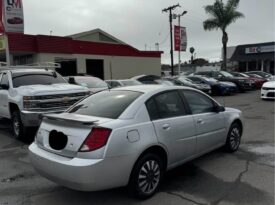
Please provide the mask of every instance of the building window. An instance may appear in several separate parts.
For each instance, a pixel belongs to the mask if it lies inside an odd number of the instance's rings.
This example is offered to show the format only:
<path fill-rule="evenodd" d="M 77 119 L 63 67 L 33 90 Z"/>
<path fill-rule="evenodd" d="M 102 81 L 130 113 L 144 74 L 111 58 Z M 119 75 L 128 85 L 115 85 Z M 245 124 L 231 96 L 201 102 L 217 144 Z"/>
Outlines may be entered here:
<path fill-rule="evenodd" d="M 13 56 L 13 64 L 16 65 L 25 65 L 34 63 L 33 60 L 33 55 L 22 55 L 18 56 Z"/>

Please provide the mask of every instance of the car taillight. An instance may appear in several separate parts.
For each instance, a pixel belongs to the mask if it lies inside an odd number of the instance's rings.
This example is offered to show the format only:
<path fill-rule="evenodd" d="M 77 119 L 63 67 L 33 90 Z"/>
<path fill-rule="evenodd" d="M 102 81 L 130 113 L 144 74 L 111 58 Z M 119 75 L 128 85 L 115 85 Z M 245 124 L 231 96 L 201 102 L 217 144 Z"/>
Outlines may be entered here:
<path fill-rule="evenodd" d="M 81 148 L 80 147 L 80 152 L 88 152 L 96 150 L 101 148 L 106 145 L 107 142 L 112 130 L 105 128 L 93 128 L 91 132 L 86 139 L 83 144 Z"/>

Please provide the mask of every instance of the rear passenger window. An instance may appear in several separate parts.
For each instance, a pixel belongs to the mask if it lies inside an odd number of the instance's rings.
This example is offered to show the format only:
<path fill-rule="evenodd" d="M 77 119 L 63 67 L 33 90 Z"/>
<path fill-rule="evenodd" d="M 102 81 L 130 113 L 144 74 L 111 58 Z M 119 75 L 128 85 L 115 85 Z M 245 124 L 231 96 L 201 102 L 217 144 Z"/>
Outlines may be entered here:
<path fill-rule="evenodd" d="M 148 101 L 147 100 L 146 106 L 151 120 L 155 120 L 160 118 L 159 112 L 156 105 L 155 101 L 153 98 L 151 99 Z"/>
<path fill-rule="evenodd" d="M 198 114 L 202 113 L 213 112 L 214 104 L 212 100 L 206 96 L 200 93 L 194 91 L 190 91 L 186 90 L 184 91 L 183 92 L 185 97 L 187 102 L 188 102 L 190 108 L 192 112 L 192 114 Z"/>
<path fill-rule="evenodd" d="M 161 119 L 165 118 L 169 118 L 173 117 L 182 116 L 186 114 L 185 108 L 182 100 L 178 92 L 176 91 L 171 91 L 173 92 L 168 92 L 160 94 L 154 97 L 150 100 L 146 104 L 150 117 L 152 120 L 161 118 Z"/>

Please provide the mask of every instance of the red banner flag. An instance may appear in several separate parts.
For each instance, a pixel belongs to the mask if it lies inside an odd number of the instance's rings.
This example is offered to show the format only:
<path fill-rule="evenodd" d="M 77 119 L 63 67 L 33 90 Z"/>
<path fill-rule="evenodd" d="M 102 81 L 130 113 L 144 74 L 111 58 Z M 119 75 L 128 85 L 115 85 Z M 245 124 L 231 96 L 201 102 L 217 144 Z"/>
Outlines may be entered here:
<path fill-rule="evenodd" d="M 180 26 L 174 26 L 174 50 L 176 51 L 180 51 L 181 47 L 181 30 Z"/>

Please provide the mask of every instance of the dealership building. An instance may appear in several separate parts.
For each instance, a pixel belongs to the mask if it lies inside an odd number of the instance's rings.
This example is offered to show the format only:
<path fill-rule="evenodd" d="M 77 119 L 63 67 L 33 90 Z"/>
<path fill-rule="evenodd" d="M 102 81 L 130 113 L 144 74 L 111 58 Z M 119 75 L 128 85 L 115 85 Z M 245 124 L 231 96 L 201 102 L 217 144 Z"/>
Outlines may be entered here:
<path fill-rule="evenodd" d="M 268 43 L 248 44 L 244 45 L 240 45 L 233 47 L 228 47 L 227 51 L 227 57 L 230 62 L 234 66 L 235 70 L 242 72 L 257 70 L 272 73 L 274 76 L 275 72 L 274 60 L 275 56 L 275 42 L 266 42 Z"/>
<path fill-rule="evenodd" d="M 16 33 L 8 33 L 8 39 L 11 63 L 13 65 L 22 65 L 46 62 L 53 62 L 60 63 L 61 67 L 56 70 L 64 76 L 82 74 L 87 74 L 99 77 L 103 79 L 120 79 L 129 78 L 137 75 L 148 74 L 161 75 L 161 56 L 162 52 L 158 51 L 141 51 L 125 43 L 100 29 L 96 29 L 94 30 L 64 37 L 40 35 L 31 35 Z M 0 61 L 5 61 L 5 50 L 0 51 Z"/>

